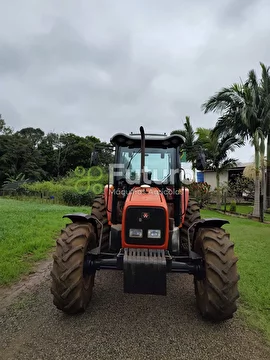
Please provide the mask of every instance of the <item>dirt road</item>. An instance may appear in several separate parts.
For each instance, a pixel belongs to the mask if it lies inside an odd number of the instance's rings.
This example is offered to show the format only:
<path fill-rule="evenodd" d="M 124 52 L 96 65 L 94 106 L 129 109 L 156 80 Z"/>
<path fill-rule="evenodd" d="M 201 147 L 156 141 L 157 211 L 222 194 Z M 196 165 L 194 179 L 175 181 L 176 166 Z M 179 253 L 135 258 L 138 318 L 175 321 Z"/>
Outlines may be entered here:
<path fill-rule="evenodd" d="M 70 317 L 61 313 L 53 306 L 49 286 L 50 282 L 47 270 L 43 270 L 43 281 L 28 293 L 13 302 L 12 306 L 2 312 L 0 322 L 0 336 L 1 340 L 0 359 L 4 360 L 45 359 L 88 359 L 95 360 L 112 359 L 116 360 L 125 359 L 167 359 L 193 359 L 197 360 L 209 359 L 230 360 L 235 359 L 270 360 L 270 348 L 265 345 L 258 335 L 245 328 L 237 318 L 220 325 L 215 325 L 203 322 L 195 309 L 195 299 L 193 290 L 192 277 L 187 275 L 181 276 L 174 274 L 168 275 L 168 297 L 158 297 L 122 294 L 122 277 L 121 273 L 111 271 L 98 273 L 92 303 L 84 315 Z"/>

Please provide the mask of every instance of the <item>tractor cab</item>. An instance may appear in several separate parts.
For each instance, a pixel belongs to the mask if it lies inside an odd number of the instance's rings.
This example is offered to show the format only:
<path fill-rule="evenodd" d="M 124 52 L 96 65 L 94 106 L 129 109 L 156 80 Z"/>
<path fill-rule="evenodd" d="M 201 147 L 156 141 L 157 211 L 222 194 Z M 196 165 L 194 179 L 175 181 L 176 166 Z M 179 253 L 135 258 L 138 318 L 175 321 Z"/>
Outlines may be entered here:
<path fill-rule="evenodd" d="M 111 138 L 111 142 L 115 147 L 115 163 L 110 170 L 110 177 L 111 183 L 116 191 L 113 191 L 112 204 L 112 215 L 111 219 L 112 223 L 120 223 L 122 218 L 116 208 L 122 209 L 130 191 L 137 189 L 137 192 L 145 188 L 144 193 L 160 192 L 168 203 L 170 203 L 171 212 L 174 215 L 177 227 L 179 224 L 181 211 L 180 202 L 180 192 L 181 182 L 180 175 L 181 171 L 180 156 L 181 147 L 184 143 L 184 138 L 179 135 L 165 136 L 167 135 L 145 134 L 141 127 L 141 134 L 132 134 L 129 136 L 122 134 L 117 134 Z"/>

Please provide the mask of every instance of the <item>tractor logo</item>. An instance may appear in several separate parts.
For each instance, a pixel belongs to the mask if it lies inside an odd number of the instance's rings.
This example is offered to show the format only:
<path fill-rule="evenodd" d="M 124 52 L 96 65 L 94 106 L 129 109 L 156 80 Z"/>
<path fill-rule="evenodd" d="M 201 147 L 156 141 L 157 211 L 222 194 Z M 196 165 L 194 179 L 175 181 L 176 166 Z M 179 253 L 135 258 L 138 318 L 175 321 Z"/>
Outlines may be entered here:
<path fill-rule="evenodd" d="M 142 215 L 142 219 L 147 220 L 150 218 L 150 214 L 147 212 L 143 212 Z"/>

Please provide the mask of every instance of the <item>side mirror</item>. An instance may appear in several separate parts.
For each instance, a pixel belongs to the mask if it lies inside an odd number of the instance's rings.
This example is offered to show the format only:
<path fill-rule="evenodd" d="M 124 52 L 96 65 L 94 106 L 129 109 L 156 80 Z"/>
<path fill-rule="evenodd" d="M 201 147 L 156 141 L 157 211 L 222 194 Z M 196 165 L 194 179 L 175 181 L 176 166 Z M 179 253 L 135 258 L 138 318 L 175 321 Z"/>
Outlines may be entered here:
<path fill-rule="evenodd" d="M 196 169 L 201 171 L 205 170 L 206 166 L 206 164 L 205 155 L 203 151 L 200 151 L 197 156 L 196 163 Z"/>
<path fill-rule="evenodd" d="M 97 151 L 93 151 L 91 155 L 90 163 L 90 167 L 95 166 L 97 166 L 99 162 L 99 158 L 98 153 Z"/>

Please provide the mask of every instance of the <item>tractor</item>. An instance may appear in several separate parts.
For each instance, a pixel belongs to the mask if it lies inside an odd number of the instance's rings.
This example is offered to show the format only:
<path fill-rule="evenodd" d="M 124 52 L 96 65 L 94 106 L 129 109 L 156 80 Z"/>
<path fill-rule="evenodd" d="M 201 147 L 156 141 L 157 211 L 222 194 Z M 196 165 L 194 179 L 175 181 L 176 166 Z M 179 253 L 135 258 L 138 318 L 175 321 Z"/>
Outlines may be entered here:
<path fill-rule="evenodd" d="M 181 153 L 184 147 L 185 140 L 181 135 L 146 134 L 142 125 L 139 132 L 127 134 L 117 133 L 110 140 L 114 155 L 114 163 L 110 166 L 108 184 L 102 188 L 102 193 L 94 198 L 89 214 L 80 213 L 68 214 L 63 216 L 71 221 L 62 231 L 56 242 L 56 248 L 53 260 L 51 291 L 54 305 L 60 310 L 68 314 L 74 314 L 85 311 L 91 300 L 97 271 L 102 270 L 120 270 L 123 275 L 123 293 L 167 296 L 167 273 L 185 273 L 193 276 L 197 308 L 203 319 L 218 322 L 232 318 L 237 309 L 238 287 L 237 257 L 234 252 L 234 246 L 229 234 L 222 228 L 229 221 L 217 218 L 201 219 L 199 204 L 189 196 L 188 182 L 181 167 Z M 91 167 L 99 167 L 100 149 L 95 148 L 91 156 Z M 196 165 L 197 170 L 203 170 L 205 165 L 204 153 L 199 150 Z"/>

